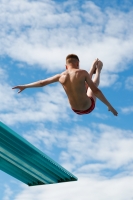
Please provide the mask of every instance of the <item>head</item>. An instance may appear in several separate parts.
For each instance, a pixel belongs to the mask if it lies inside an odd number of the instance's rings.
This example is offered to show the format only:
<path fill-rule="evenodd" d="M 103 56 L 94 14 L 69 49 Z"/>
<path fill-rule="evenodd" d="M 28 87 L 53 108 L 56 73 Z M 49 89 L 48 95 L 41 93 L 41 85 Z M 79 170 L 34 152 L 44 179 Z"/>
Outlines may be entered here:
<path fill-rule="evenodd" d="M 66 68 L 67 70 L 69 66 L 70 68 L 70 66 L 74 68 L 79 68 L 79 59 L 77 55 L 73 54 L 69 54 L 66 58 Z"/>

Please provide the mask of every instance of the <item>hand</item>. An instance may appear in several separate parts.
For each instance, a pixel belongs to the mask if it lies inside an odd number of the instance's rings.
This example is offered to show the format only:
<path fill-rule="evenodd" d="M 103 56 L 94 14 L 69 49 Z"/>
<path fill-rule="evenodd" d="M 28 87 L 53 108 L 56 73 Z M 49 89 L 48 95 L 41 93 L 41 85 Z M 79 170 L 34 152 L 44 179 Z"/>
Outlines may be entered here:
<path fill-rule="evenodd" d="M 19 89 L 18 93 L 22 92 L 25 88 L 25 86 L 24 86 L 18 85 L 20 86 L 16 86 L 11 89 Z"/>
<path fill-rule="evenodd" d="M 93 69 L 94 67 L 95 69 L 93 73 L 94 73 L 95 75 L 96 71 L 97 68 L 101 70 L 103 65 L 102 60 L 101 62 L 98 58 L 96 59 L 95 59 L 92 65 Z"/>
<path fill-rule="evenodd" d="M 112 107 L 108 107 L 108 111 L 111 111 L 116 117 L 118 115 L 117 111 L 111 106 Z"/>

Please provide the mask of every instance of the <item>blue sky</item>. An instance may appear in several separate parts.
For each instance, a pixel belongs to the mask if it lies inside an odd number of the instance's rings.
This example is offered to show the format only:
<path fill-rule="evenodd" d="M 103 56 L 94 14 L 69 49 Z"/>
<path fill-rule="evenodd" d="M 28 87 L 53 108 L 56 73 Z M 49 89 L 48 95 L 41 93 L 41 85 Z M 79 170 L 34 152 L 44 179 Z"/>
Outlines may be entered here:
<path fill-rule="evenodd" d="M 33 1 L 23 0 L 19 1 L 15 0 L 1 0 L 0 25 L 1 29 L 0 38 L 0 120 L 33 144 L 79 178 L 78 182 L 35 187 L 29 187 L 10 176 L 0 171 L 1 182 L 0 183 L 0 199 L 5 200 L 18 200 L 22 199 L 35 200 L 45 199 L 50 200 L 66 200 L 70 199 L 77 200 L 118 200 L 133 199 L 133 192 L 132 188 L 133 178 L 133 100 L 133 15 L 133 2 L 128 0 L 116 1 L 99 0 L 91 1 L 59 1 L 43 0 Z M 59 82 L 42 88 L 32 89 L 28 89 L 19 94 L 11 89 L 15 85 L 28 83 L 49 77 L 57 73 L 62 72 L 65 68 L 65 57 L 70 53 L 74 53 L 78 55 L 80 59 L 80 67 L 88 71 L 92 62 L 97 57 L 102 60 L 104 65 L 102 71 L 100 88 L 107 98 L 119 113 L 118 117 L 114 117 L 103 103 L 98 100 L 95 110 L 89 115 L 78 116 L 71 110 L 66 96 Z"/>

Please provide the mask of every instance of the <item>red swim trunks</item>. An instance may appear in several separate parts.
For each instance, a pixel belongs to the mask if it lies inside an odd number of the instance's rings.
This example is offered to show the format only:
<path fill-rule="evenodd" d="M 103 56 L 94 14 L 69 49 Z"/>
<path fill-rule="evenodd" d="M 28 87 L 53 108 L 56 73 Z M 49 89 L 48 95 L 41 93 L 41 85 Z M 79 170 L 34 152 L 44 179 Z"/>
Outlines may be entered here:
<path fill-rule="evenodd" d="M 72 109 L 74 112 L 80 115 L 84 114 L 88 114 L 93 111 L 93 110 L 95 107 L 95 102 L 93 98 L 92 97 L 88 97 L 91 99 L 91 105 L 89 109 L 83 111 Z"/>

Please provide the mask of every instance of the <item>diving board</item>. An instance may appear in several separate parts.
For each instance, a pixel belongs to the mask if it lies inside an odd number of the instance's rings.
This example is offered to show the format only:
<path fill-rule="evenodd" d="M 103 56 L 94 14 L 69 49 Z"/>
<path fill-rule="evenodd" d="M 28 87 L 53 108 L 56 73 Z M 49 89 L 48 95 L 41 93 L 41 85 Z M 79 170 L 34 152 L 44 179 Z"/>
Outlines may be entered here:
<path fill-rule="evenodd" d="M 0 123 L 0 169 L 10 175 L 30 186 L 58 183 L 63 182 L 73 181 L 77 181 L 77 177 L 76 177 L 53 160 L 30 143 L 7 126 L 1 122 Z"/>

